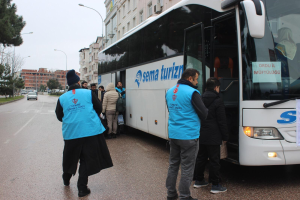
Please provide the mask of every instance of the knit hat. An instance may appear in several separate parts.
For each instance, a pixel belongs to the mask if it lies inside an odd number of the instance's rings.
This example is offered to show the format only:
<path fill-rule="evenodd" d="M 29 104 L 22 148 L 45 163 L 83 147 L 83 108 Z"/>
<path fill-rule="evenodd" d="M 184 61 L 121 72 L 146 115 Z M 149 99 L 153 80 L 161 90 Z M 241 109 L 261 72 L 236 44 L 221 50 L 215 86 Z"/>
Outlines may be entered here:
<path fill-rule="evenodd" d="M 70 86 L 78 82 L 79 80 L 80 82 L 80 77 L 76 74 L 74 69 L 73 69 L 69 71 L 68 71 L 66 76 L 67 78 L 67 84 Z"/>

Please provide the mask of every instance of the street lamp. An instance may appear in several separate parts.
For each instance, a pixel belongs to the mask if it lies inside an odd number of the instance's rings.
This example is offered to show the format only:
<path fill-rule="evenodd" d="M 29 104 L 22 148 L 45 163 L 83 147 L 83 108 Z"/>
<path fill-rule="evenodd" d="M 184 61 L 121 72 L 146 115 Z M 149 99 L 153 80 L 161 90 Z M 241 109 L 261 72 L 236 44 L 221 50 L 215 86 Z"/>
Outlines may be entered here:
<path fill-rule="evenodd" d="M 12 76 L 14 76 L 14 72 L 15 62 L 15 45 L 14 47 L 14 53 L 12 67 Z M 13 81 L 13 93 L 12 97 L 14 98 L 15 83 Z M 33 32 L 28 32 L 30 33 L 23 33 L 20 35 L 29 34 L 33 34 Z"/>
<path fill-rule="evenodd" d="M 59 51 L 65 54 L 66 58 L 66 75 L 67 73 L 67 55 L 64 51 L 56 49 L 53 50 L 55 51 Z M 65 85 L 64 92 L 66 89 L 66 85 L 67 79 L 65 75 Z"/>
<path fill-rule="evenodd" d="M 104 47 L 103 46 L 103 38 L 104 40 L 103 36 L 104 22 L 104 21 L 100 13 L 96 10 L 92 8 L 85 6 L 82 4 L 78 4 L 79 6 L 89 8 L 87 9 L 91 9 L 98 13 L 102 20 L 102 51 Z"/>

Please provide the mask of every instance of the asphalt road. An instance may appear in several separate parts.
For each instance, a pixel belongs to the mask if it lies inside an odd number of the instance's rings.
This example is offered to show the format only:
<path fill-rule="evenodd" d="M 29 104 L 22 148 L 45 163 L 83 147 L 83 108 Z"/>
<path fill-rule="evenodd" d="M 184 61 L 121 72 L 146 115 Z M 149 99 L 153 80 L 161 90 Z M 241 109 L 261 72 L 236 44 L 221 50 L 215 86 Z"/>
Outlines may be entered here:
<path fill-rule="evenodd" d="M 63 142 L 61 130 L 61 123 L 57 120 L 54 112 L 57 98 L 40 94 L 38 101 L 33 100 L 27 101 L 26 98 L 16 102 L 0 106 L 0 199 L 11 199 L 15 200 L 34 199 L 78 199 L 76 186 L 78 174 L 72 177 L 70 187 L 65 187 L 61 179 Z M 112 168 L 104 170 L 89 178 L 89 186 L 92 192 L 88 197 L 80 199 L 102 199 L 106 200 L 141 199 L 166 199 L 165 181 L 167 172 L 169 151 L 166 147 L 166 141 L 156 137 L 137 131 L 131 131 L 127 134 L 107 141 L 114 164 Z M 191 188 L 192 196 L 201 199 L 300 199 L 300 166 L 244 167 L 222 162 L 222 184 L 228 188 L 228 192 L 214 195 L 209 193 L 210 186 L 199 189 Z"/>

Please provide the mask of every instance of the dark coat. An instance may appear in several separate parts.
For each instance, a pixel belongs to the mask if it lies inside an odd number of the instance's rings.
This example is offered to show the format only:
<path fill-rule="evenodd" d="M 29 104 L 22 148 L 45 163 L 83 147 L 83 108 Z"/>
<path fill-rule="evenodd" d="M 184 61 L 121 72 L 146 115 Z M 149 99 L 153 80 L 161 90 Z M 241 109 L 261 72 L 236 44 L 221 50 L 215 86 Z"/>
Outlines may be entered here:
<path fill-rule="evenodd" d="M 93 136 L 89 137 L 85 137 L 71 140 L 65 140 L 65 144 L 63 154 L 63 172 L 73 174 L 73 176 L 76 172 L 79 159 L 81 154 L 85 160 L 87 171 L 88 176 L 95 174 L 106 168 L 112 167 L 113 165 L 107 145 L 105 140 L 103 134 Z M 98 115 L 102 112 L 102 107 L 100 102 L 97 97 L 92 91 L 92 99 L 93 107 Z M 63 115 L 64 117 L 63 110 L 58 99 L 56 110 L 56 115 L 59 121 L 62 121 Z M 74 89 L 78 89 L 81 87 L 79 86 L 70 87 L 69 91 L 70 90 Z"/>
<path fill-rule="evenodd" d="M 212 145 L 221 145 L 223 140 L 224 141 L 228 141 L 228 129 L 226 119 L 225 107 L 223 102 L 219 95 L 216 91 L 207 91 L 203 94 L 202 99 L 205 105 L 208 109 L 208 115 L 206 120 L 201 121 L 201 125 L 200 134 L 199 144 Z"/>

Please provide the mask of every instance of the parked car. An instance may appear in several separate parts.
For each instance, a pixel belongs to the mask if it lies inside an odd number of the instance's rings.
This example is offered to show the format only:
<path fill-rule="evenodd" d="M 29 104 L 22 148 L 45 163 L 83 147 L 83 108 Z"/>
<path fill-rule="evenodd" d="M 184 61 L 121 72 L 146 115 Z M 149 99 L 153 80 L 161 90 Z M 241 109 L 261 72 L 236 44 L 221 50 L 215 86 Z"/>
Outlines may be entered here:
<path fill-rule="evenodd" d="M 29 92 L 27 96 L 27 100 L 32 99 L 38 100 L 37 93 L 35 92 Z"/>

